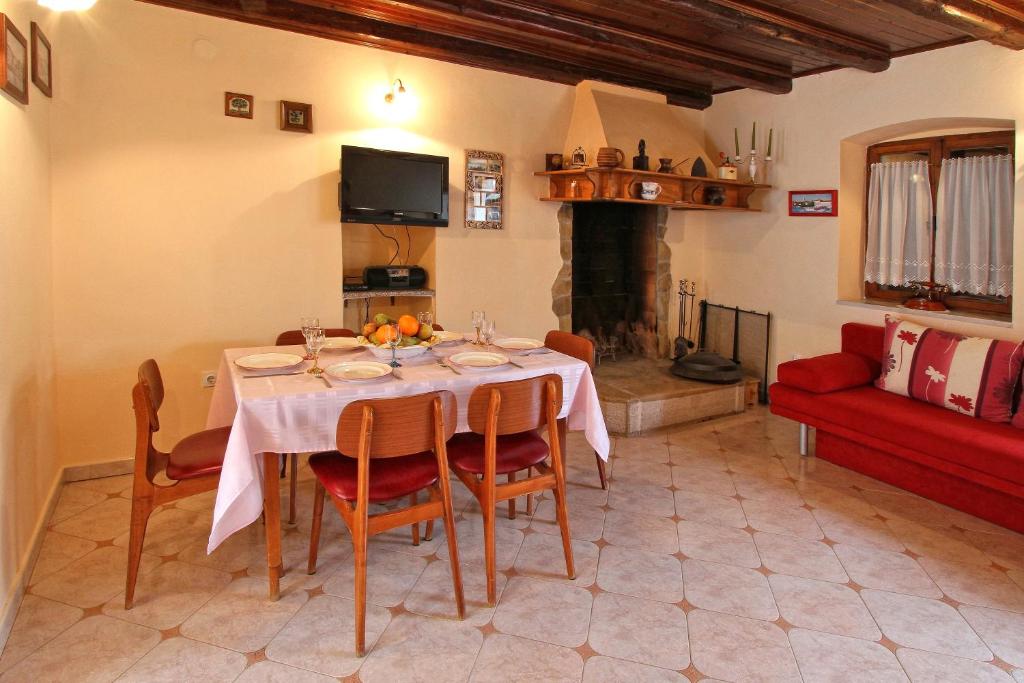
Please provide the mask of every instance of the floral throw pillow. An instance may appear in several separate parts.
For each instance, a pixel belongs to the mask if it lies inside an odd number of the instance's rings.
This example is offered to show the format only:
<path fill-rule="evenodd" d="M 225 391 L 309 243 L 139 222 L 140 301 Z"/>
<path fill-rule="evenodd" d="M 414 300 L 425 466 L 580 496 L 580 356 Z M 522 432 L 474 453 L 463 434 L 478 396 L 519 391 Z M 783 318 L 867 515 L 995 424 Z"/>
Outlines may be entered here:
<path fill-rule="evenodd" d="M 980 338 L 924 327 L 886 315 L 882 360 L 882 373 L 875 385 L 881 389 L 930 403 L 971 416 L 995 422 L 1010 422 L 1014 397 L 1024 358 L 1024 344 Z"/>

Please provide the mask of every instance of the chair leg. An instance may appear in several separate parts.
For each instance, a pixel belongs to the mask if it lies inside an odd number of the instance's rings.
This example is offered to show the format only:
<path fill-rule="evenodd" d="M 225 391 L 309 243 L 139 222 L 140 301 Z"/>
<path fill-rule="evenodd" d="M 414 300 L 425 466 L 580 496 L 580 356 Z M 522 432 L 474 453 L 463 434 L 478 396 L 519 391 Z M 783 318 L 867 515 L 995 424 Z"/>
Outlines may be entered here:
<path fill-rule="evenodd" d="M 575 572 L 567 507 L 564 460 L 560 457 L 556 459 L 552 457 L 552 468 L 555 474 L 556 484 L 553 491 L 555 498 L 556 514 L 560 529 L 566 563 L 567 575 L 570 580 L 575 579 Z M 559 422 L 561 443 L 565 444 L 564 433 L 564 422 Z"/>
<path fill-rule="evenodd" d="M 313 575 L 316 571 L 317 559 L 324 505 L 324 499 L 326 494 L 325 490 L 319 480 L 317 480 L 314 495 L 314 502 L 310 538 L 310 546 L 307 573 Z"/>
<path fill-rule="evenodd" d="M 516 519 L 516 498 L 508 498 L 508 519 L 512 520 Z M 516 472 L 509 472 L 507 476 L 507 480 L 510 484 L 516 481 Z"/>
<path fill-rule="evenodd" d="M 420 546 L 420 536 L 419 523 L 417 522 L 411 525 L 412 542 L 414 546 Z M 416 506 L 418 502 L 418 493 L 416 492 L 410 494 L 410 507 Z"/>
<path fill-rule="evenodd" d="M 457 613 L 460 619 L 465 618 L 465 605 L 461 569 L 458 552 L 453 510 L 451 501 L 450 482 L 441 483 L 441 491 L 443 510 L 443 521 L 447 538 L 450 560 L 450 564 L 457 609 Z M 428 523 L 428 529 L 433 525 L 432 519 Z"/>
<path fill-rule="evenodd" d="M 595 450 L 595 457 L 599 474 L 601 486 L 602 490 L 607 490 L 608 486 L 606 474 L 605 463 L 599 454 Z"/>
<path fill-rule="evenodd" d="M 133 498 L 132 502 L 129 547 L 129 553 L 125 592 L 125 609 L 129 611 L 133 606 L 135 589 L 141 558 L 147 524 L 153 508 L 151 498 Z"/>
<path fill-rule="evenodd" d="M 297 511 L 297 474 L 299 453 L 293 453 L 289 455 L 291 460 L 290 475 L 290 485 L 289 514 L 288 523 L 294 525 L 296 521 Z"/>
<path fill-rule="evenodd" d="M 527 494 L 526 499 L 526 516 L 533 516 L 533 494 Z M 527 478 L 531 477 L 533 473 L 532 466 L 527 469 Z"/>
<path fill-rule="evenodd" d="M 366 588 L 367 562 L 367 532 L 365 512 L 361 512 L 361 520 L 357 521 L 352 530 L 353 536 L 355 575 L 354 593 L 355 603 L 355 644 L 357 656 L 363 657 L 365 653 Z"/>
<path fill-rule="evenodd" d="M 428 541 L 432 540 L 435 520 L 431 519 L 426 522 L 426 527 L 424 535 L 424 540 Z"/>
<path fill-rule="evenodd" d="M 484 525 L 485 565 L 488 606 L 494 606 L 496 602 L 496 558 L 495 535 L 495 523 L 496 509 L 493 501 L 486 501 L 483 510 Z"/>

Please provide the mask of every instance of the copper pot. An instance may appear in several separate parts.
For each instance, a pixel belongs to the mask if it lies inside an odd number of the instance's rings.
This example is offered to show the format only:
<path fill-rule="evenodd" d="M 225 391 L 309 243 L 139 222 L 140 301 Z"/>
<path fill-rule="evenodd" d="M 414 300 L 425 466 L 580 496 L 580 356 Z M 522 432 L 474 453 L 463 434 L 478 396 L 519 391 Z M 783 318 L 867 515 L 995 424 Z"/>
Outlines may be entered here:
<path fill-rule="evenodd" d="M 622 150 L 615 148 L 606 147 L 598 149 L 597 160 L 598 167 L 613 168 L 620 166 L 624 161 L 624 154 Z"/>

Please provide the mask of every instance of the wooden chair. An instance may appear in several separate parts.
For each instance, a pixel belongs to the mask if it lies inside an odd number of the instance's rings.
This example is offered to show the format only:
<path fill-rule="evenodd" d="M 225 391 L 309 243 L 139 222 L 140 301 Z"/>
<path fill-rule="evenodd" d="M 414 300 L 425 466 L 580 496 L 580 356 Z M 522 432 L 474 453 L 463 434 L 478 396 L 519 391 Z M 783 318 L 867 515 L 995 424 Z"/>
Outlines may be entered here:
<path fill-rule="evenodd" d="M 297 512 L 297 477 L 299 454 L 283 454 L 281 477 L 285 477 L 285 468 L 290 460 L 290 466 L 289 513 L 288 524 L 295 524 Z M 279 334 L 275 342 L 275 346 L 305 345 L 305 339 L 301 330 L 288 330 Z M 324 335 L 329 338 L 340 337 L 353 337 L 357 336 L 352 330 L 345 328 L 327 328 Z"/>
<path fill-rule="evenodd" d="M 550 349 L 578 359 L 587 362 L 592 371 L 595 366 L 595 349 L 592 341 L 578 335 L 556 330 L 548 331 L 545 340 L 545 346 Z M 607 478 L 604 460 L 595 451 L 595 456 L 602 489 L 607 489 Z M 531 506 L 528 499 L 528 508 Z M 531 513 L 528 509 L 527 514 Z"/>
<path fill-rule="evenodd" d="M 133 389 L 132 394 L 136 426 L 136 442 L 127 573 L 125 591 L 125 610 L 132 609 L 136 583 L 149 516 L 158 506 L 217 488 L 227 443 L 230 433 L 230 427 L 202 431 L 182 439 L 167 454 L 159 451 L 153 446 L 153 434 L 160 429 L 158 413 L 164 399 L 164 385 L 157 363 L 150 359 L 142 363 L 138 370 L 138 380 Z M 174 483 L 168 485 L 157 484 L 154 480 L 161 472 Z"/>
<path fill-rule="evenodd" d="M 365 652 L 367 537 L 398 527 L 442 517 L 446 529 L 457 612 L 460 619 L 464 617 L 465 609 L 451 495 L 446 445 L 456 426 L 456 400 L 451 392 L 441 391 L 400 398 L 356 401 L 346 407 L 339 418 L 336 435 L 338 450 L 314 454 L 309 461 L 317 480 L 311 533 L 308 573 L 315 573 L 325 494 L 329 493 L 334 504 L 351 533 L 355 566 L 355 644 L 359 657 Z M 371 515 L 367 511 L 370 504 L 407 497 L 412 497 L 410 507 Z M 428 502 L 416 504 L 414 495 L 425 488 L 430 492 Z"/>
<path fill-rule="evenodd" d="M 568 578 L 575 577 L 565 493 L 565 475 L 560 432 L 557 422 L 562 403 L 562 378 L 555 373 L 544 376 L 516 381 L 480 385 L 473 391 L 468 408 L 468 419 L 471 433 L 456 435 L 448 445 L 448 456 L 452 469 L 478 500 L 484 517 L 485 557 L 488 605 L 496 603 L 495 535 L 496 506 L 501 501 L 550 489 L 554 492 L 557 519 L 560 526 Z M 549 442 L 545 442 L 538 432 L 543 425 L 548 428 Z M 495 477 L 500 474 L 508 474 L 508 483 L 498 484 Z M 515 474 L 523 470 L 531 471 L 526 478 L 517 480 Z M 545 462 L 550 454 L 551 466 Z"/>

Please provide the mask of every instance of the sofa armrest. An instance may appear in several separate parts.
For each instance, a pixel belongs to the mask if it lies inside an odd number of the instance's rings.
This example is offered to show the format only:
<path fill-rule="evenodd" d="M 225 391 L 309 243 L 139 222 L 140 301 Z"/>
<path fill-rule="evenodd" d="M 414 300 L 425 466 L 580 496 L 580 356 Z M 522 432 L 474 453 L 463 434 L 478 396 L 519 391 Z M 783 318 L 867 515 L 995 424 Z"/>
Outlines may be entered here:
<path fill-rule="evenodd" d="M 870 384 L 880 374 L 880 365 L 860 354 L 845 352 L 841 352 L 805 359 L 800 359 L 783 363 L 778 366 L 777 373 L 778 381 L 783 384 L 813 393 L 828 393 Z"/>

